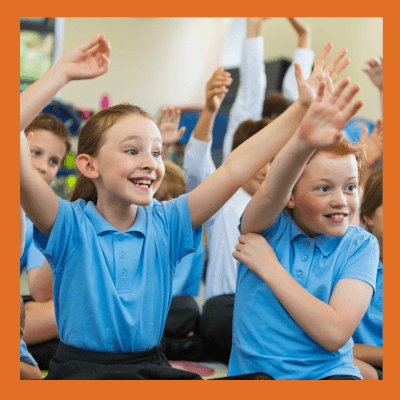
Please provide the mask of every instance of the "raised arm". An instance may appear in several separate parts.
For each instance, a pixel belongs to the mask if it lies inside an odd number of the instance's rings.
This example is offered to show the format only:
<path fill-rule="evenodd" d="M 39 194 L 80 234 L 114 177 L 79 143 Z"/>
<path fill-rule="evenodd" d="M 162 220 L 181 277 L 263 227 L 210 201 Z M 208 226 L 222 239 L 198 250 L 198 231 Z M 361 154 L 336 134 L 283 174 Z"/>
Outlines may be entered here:
<path fill-rule="evenodd" d="M 227 87 L 231 85 L 232 79 L 229 73 L 218 67 L 206 85 L 205 93 L 206 97 L 205 105 L 188 143 L 185 149 L 183 167 L 185 174 L 185 179 L 188 191 L 191 191 L 216 170 L 215 166 L 211 156 L 211 144 L 212 132 L 216 116 L 225 96 L 228 91 Z"/>
<path fill-rule="evenodd" d="M 325 83 L 321 82 L 317 97 L 309 109 L 298 131 L 278 154 L 271 165 L 265 180 L 246 208 L 242 217 L 241 228 L 242 233 L 255 232 L 260 232 L 270 227 L 276 220 L 288 202 L 293 188 L 300 176 L 307 162 L 316 150 L 335 146 L 344 134 L 341 130 L 363 104 L 359 100 L 350 107 L 347 107 L 359 89 L 359 85 L 354 85 L 346 95 L 342 95 L 344 89 L 349 84 L 349 80 L 346 76 L 339 83 L 334 93 L 323 98 Z"/>
<path fill-rule="evenodd" d="M 42 77 L 21 93 L 20 98 L 20 130 L 24 130 L 52 99 L 63 86 L 72 80 L 89 79 L 94 78 L 103 74 L 108 70 L 110 59 L 110 46 L 104 35 L 100 34 L 94 38 L 73 49 L 60 58 Z"/>
<path fill-rule="evenodd" d="M 317 60 L 313 73 L 306 82 L 302 76 L 300 69 L 297 65 L 297 74 L 300 97 L 292 106 L 258 133 L 246 141 L 232 152 L 221 167 L 203 183 L 189 194 L 189 206 L 193 227 L 197 227 L 205 222 L 221 208 L 232 195 L 258 171 L 266 165 L 280 150 L 288 141 L 299 126 L 308 108 L 314 99 L 320 82 L 326 79 L 330 74 L 334 74 L 336 70 L 342 68 L 343 63 L 338 64 L 347 52 L 344 48 L 325 65 L 326 59 L 332 47 L 332 43 L 328 43 Z"/>

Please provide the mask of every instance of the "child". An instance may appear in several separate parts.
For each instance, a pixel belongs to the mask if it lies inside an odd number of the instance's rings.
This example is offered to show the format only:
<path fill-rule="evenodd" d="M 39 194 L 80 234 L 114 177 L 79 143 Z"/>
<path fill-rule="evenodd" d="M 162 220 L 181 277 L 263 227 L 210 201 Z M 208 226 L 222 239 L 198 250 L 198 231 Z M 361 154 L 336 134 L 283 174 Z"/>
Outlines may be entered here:
<path fill-rule="evenodd" d="M 76 164 L 81 173 L 77 181 L 70 203 L 57 197 L 31 166 L 25 134 L 21 134 L 20 182 L 22 207 L 34 224 L 34 240 L 48 260 L 53 272 L 55 310 L 60 342 L 56 355 L 50 363 L 48 379 L 201 379 L 198 375 L 172 368 L 158 348 L 172 294 L 172 280 L 177 264 L 182 257 L 196 250 L 201 240 L 201 225 L 223 206 L 230 197 L 274 156 L 285 142 L 278 133 L 289 124 L 299 123 L 312 100 L 313 91 L 310 87 L 308 101 L 298 104 L 234 151 L 217 171 L 193 191 L 168 202 L 160 203 L 153 199 L 164 175 L 164 165 L 160 156 L 162 148 L 161 135 L 152 118 L 138 107 L 123 104 L 105 109 L 88 119 L 80 133 Z M 48 72 L 21 95 L 21 125 L 22 129 L 65 83 L 71 80 L 99 76 L 108 70 L 110 48 L 104 37 L 100 35 L 64 55 Z"/>
<path fill-rule="evenodd" d="M 199 295 L 199 290 L 204 268 L 205 250 L 204 246 L 201 242 L 199 246 L 195 252 L 183 257 L 177 266 L 173 281 L 171 304 L 167 316 L 162 341 L 162 348 L 164 353 L 169 360 L 176 359 L 194 360 L 199 359 L 202 355 L 203 344 L 198 332 L 199 328 L 200 310 L 194 298 Z M 154 197 L 159 202 L 171 200 L 187 193 L 185 184 L 184 171 L 176 164 L 171 161 L 164 161 L 165 167 L 165 175 Z M 163 143 L 165 143 L 162 131 Z"/>
<path fill-rule="evenodd" d="M 383 168 L 381 167 L 371 174 L 365 186 L 360 216 L 366 230 L 374 235 L 378 239 L 380 253 L 376 284 L 376 293 L 370 304 L 366 313 L 353 335 L 354 344 L 353 355 L 354 365 L 358 366 L 364 379 L 383 379 L 383 375 L 382 371 L 383 367 L 383 294 Z"/>
<path fill-rule="evenodd" d="M 25 221 L 26 227 L 25 250 L 20 259 L 20 275 L 26 267 L 30 296 L 23 296 L 25 305 L 26 317 L 24 334 L 23 338 L 32 355 L 38 363 L 41 369 L 48 369 L 49 361 L 55 353 L 58 342 L 58 335 L 54 311 L 54 305 L 52 297 L 52 284 L 51 279 L 45 280 L 37 275 L 48 268 L 48 264 L 43 255 L 33 243 L 33 224 L 27 217 Z M 33 131 L 33 136 L 30 143 L 31 163 L 48 185 L 52 183 L 65 158 L 71 147 L 71 136 L 66 126 L 57 118 L 50 114 L 42 113 L 33 120 L 26 129 L 26 134 Z"/>
<path fill-rule="evenodd" d="M 358 368 L 353 366 L 351 336 L 365 313 L 374 290 L 379 251 L 376 239 L 361 228 L 350 226 L 359 204 L 359 180 L 362 158 L 359 150 L 355 149 L 346 141 L 340 141 L 343 134 L 341 130 L 362 105 L 361 100 L 349 107 L 347 106 L 360 87 L 354 85 L 347 94 L 341 94 L 350 80 L 343 79 L 333 94 L 323 98 L 324 83 L 320 87 L 316 101 L 310 107 L 297 132 L 275 158 L 271 165 L 265 181 L 247 206 L 241 221 L 241 235 L 233 256 L 239 260 L 237 288 L 235 301 L 232 351 L 228 375 L 260 371 L 270 374 L 275 379 L 311 380 L 330 379 L 362 379 Z"/>
<path fill-rule="evenodd" d="M 245 208 L 265 178 L 269 165 L 265 165 L 233 195 L 231 199 L 211 218 L 206 223 L 209 254 L 207 269 L 205 289 L 205 298 L 206 302 L 201 317 L 201 331 L 206 340 L 206 346 L 212 358 L 228 364 L 231 350 L 232 338 L 232 321 L 237 275 L 237 261 L 231 256 L 237 241 L 237 226 Z M 185 150 L 183 167 L 188 190 L 192 190 L 211 175 L 216 169 L 211 156 L 211 129 L 199 129 L 201 121 L 208 121 L 211 126 L 221 103 L 225 94 L 224 87 L 229 86 L 232 81 L 230 74 L 218 68 L 206 85 L 206 104 L 198 125 L 194 130 Z M 347 64 L 347 59 L 339 63 L 346 53 L 345 49 L 340 50 L 338 54 L 325 64 L 326 56 L 331 48 L 329 44 L 318 57 L 313 73 L 307 81 L 299 81 L 300 91 L 300 99 L 291 106 L 291 110 L 306 100 L 310 93 L 310 88 L 316 88 L 321 73 L 331 76 L 337 75 Z M 270 123 L 268 119 L 254 121 L 250 120 L 242 122 L 236 130 L 233 140 L 232 151 Z M 298 126 L 294 123 L 284 126 L 279 132 L 280 140 L 285 143 Z M 221 93 L 216 97 L 217 90 Z M 296 75 L 299 77 L 299 68 Z"/>

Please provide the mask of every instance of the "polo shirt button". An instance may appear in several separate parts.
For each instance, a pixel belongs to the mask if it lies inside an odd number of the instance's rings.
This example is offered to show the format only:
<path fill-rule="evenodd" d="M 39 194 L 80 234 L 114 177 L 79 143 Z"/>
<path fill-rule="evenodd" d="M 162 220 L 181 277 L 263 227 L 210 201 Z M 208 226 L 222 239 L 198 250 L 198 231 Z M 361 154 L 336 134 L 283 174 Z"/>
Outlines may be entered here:
<path fill-rule="evenodd" d="M 123 252 L 120 253 L 120 258 L 123 259 L 126 257 L 125 253 Z"/>
<path fill-rule="evenodd" d="M 305 247 L 309 247 L 310 246 L 310 242 L 306 241 L 305 240 L 304 245 Z"/>
<path fill-rule="evenodd" d="M 125 269 L 123 269 L 121 273 L 122 276 L 125 276 L 127 273 Z"/>
<path fill-rule="evenodd" d="M 124 236 L 120 236 L 119 235 L 118 240 L 122 242 L 123 240 L 124 242 L 125 238 Z"/>
<path fill-rule="evenodd" d="M 303 256 L 302 258 L 302 262 L 303 260 L 304 262 L 308 260 L 308 257 L 307 256 Z"/>
<path fill-rule="evenodd" d="M 300 278 L 303 276 L 302 272 L 298 272 L 297 276 Z"/>

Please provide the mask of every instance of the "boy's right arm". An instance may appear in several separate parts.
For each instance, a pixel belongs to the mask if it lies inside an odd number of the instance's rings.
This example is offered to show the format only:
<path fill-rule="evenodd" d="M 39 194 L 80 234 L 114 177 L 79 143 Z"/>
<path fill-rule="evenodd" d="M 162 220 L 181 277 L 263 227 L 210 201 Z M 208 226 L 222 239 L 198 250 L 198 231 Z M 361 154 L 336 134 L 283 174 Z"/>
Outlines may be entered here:
<path fill-rule="evenodd" d="M 38 229 L 48 238 L 50 233 L 58 212 L 58 201 L 56 196 L 50 187 L 32 166 L 30 158 L 30 152 L 27 138 L 22 130 L 20 133 L 20 199 L 21 205 L 27 216 Z"/>
<path fill-rule="evenodd" d="M 363 104 L 359 101 L 345 109 L 358 91 L 360 86 L 354 85 L 347 94 L 342 96 L 343 91 L 350 81 L 346 76 L 337 85 L 337 90 L 332 94 L 324 97 L 325 83 L 321 83 L 317 97 L 307 112 L 297 132 L 288 142 L 275 158 L 268 172 L 266 179 L 248 204 L 244 212 L 241 223 L 241 231 L 245 234 L 251 232 L 261 232 L 273 225 L 289 200 L 292 189 L 299 178 L 307 162 L 316 150 L 333 147 L 338 143 L 343 135 L 341 130 Z"/>
<path fill-rule="evenodd" d="M 64 55 L 38 80 L 20 94 L 20 130 L 24 130 L 52 99 L 61 88 L 71 80 L 91 79 L 103 74 L 108 70 L 110 59 L 110 47 L 109 43 L 101 33 L 97 36 L 76 47 Z"/>

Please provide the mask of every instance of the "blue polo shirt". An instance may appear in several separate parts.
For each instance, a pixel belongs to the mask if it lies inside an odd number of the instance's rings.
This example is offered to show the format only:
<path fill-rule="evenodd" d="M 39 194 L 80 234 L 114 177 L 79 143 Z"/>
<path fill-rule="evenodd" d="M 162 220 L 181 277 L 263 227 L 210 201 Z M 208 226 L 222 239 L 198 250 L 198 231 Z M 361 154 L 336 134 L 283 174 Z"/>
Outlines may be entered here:
<path fill-rule="evenodd" d="M 362 379 L 357 367 L 353 366 L 352 352 L 353 342 L 351 338 L 342 348 L 335 352 L 328 352 L 302 330 L 283 307 L 266 284 L 243 264 L 239 262 L 233 321 L 233 341 L 228 375 L 235 375 L 256 372 L 264 372 L 270 374 L 274 379 L 309 380 L 317 380 L 333 375 L 353 375 Z M 361 228 L 351 226 L 342 237 L 331 237 L 323 234 L 313 238 L 308 237 L 297 225 L 285 209 L 274 225 L 261 233 L 273 248 L 281 264 L 290 275 L 309 292 L 322 301 L 328 304 L 332 292 L 339 279 L 350 278 L 365 281 L 375 288 L 376 277 L 379 255 L 379 247 L 376 238 Z"/>
<path fill-rule="evenodd" d="M 194 297 L 198 296 L 204 268 L 205 250 L 203 243 L 200 244 L 196 251 L 182 258 L 177 267 L 173 281 L 172 297 L 183 295 L 190 295 Z"/>
<path fill-rule="evenodd" d="M 372 300 L 366 313 L 353 335 L 354 343 L 359 343 L 379 347 L 383 347 L 383 263 L 379 261 L 376 283 L 376 293 Z"/>
<path fill-rule="evenodd" d="M 201 226 L 193 232 L 186 194 L 175 199 L 161 204 L 153 199 L 149 206 L 138 206 L 136 219 L 131 228 L 124 232 L 119 232 L 101 216 L 92 202 L 86 204 L 82 199 L 71 203 L 58 198 L 60 208 L 48 239 L 35 227 L 34 232 L 35 243 L 45 254 L 53 273 L 55 314 L 60 339 L 63 343 L 79 348 L 101 352 L 120 353 L 145 351 L 157 346 L 161 339 L 172 295 L 172 283 L 176 266 L 182 257 L 196 250 L 201 240 Z"/>
<path fill-rule="evenodd" d="M 20 259 L 20 275 L 25 267 L 27 271 L 33 268 L 37 268 L 42 266 L 45 259 L 44 255 L 36 247 L 33 242 L 33 224 L 27 216 L 25 222 L 25 243 L 23 255 Z"/>
<path fill-rule="evenodd" d="M 36 362 L 33 357 L 29 352 L 25 343 L 21 338 L 20 340 L 20 361 L 24 362 L 33 366 L 39 365 Z"/>

